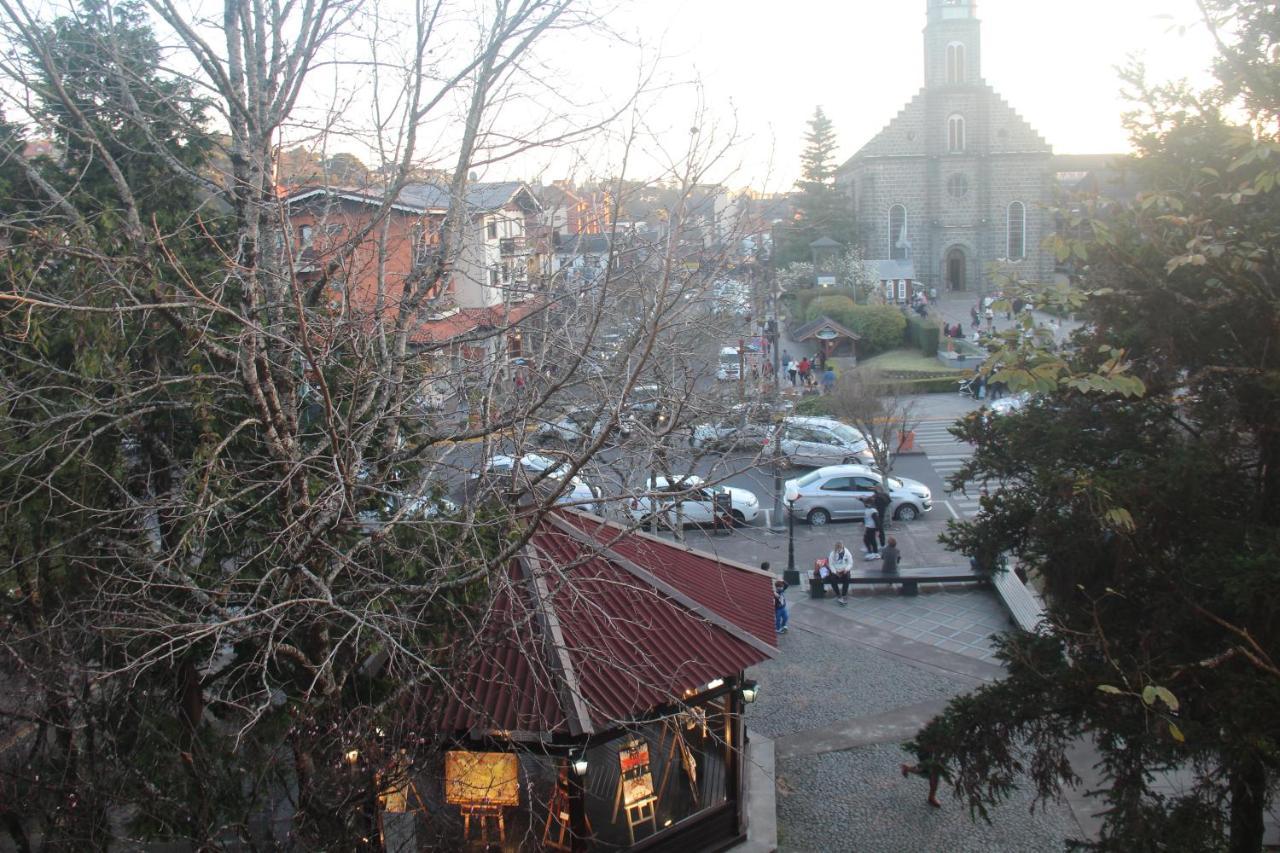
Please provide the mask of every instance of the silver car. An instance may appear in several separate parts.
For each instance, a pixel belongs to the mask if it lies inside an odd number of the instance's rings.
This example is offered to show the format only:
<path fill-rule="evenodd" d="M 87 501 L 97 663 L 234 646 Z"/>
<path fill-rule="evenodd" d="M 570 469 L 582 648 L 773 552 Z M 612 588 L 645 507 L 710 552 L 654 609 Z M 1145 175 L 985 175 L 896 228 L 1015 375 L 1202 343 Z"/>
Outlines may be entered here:
<path fill-rule="evenodd" d="M 800 478 L 786 481 L 783 497 L 795 518 L 807 520 L 811 525 L 822 526 L 833 520 L 861 518 L 876 489 L 883 481 L 876 469 L 860 465 L 840 465 L 820 468 Z M 889 515 L 897 520 L 911 521 L 932 510 L 932 496 L 929 488 L 914 480 L 888 477 L 890 501 Z"/>
<path fill-rule="evenodd" d="M 844 464 L 874 464 L 874 455 L 866 437 L 851 426 L 830 418 L 796 416 L 785 418 L 782 423 L 781 446 L 783 456 L 794 466 L 816 467 Z"/>

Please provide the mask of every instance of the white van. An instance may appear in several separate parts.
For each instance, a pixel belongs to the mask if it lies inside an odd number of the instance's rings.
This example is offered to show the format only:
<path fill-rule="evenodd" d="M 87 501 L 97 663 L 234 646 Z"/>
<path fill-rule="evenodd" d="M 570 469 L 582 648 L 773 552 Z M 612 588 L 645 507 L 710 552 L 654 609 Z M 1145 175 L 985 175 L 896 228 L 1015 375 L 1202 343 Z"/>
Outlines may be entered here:
<path fill-rule="evenodd" d="M 741 362 L 738 347 L 721 347 L 719 358 L 719 364 L 716 377 L 721 381 L 738 381 L 741 376 Z"/>

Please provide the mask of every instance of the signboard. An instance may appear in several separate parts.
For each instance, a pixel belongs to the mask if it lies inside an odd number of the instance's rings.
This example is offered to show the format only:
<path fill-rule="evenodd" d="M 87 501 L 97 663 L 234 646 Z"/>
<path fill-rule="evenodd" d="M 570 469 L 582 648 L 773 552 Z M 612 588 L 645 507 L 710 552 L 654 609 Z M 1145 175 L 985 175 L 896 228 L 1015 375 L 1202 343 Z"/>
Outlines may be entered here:
<path fill-rule="evenodd" d="M 839 334 L 835 331 L 829 328 L 823 328 L 815 334 L 815 337 L 824 341 L 829 341 L 839 337 Z"/>
<path fill-rule="evenodd" d="M 625 808 L 653 799 L 654 793 L 648 745 L 642 743 L 632 748 L 619 750 L 619 760 L 621 775 L 622 803 Z"/>
<path fill-rule="evenodd" d="M 447 751 L 445 755 L 445 798 L 447 803 L 459 805 L 519 806 L 519 785 L 517 756 L 513 753 L 483 753 L 464 751 Z"/>
<path fill-rule="evenodd" d="M 836 285 L 837 281 L 837 277 L 834 275 L 826 275 L 820 274 L 816 276 L 817 285 L 821 287 L 832 287 Z"/>

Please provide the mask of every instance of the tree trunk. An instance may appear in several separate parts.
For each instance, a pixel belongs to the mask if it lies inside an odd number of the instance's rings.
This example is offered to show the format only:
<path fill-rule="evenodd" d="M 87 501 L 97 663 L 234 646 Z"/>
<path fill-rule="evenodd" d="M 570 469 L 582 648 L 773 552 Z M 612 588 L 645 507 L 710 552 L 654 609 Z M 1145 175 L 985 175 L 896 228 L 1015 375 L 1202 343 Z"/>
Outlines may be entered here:
<path fill-rule="evenodd" d="M 1232 768 L 1231 776 L 1230 837 L 1229 850 L 1233 853 L 1257 853 L 1261 850 L 1264 836 L 1264 817 L 1266 806 L 1267 775 L 1264 765 L 1254 756 L 1249 756 Z"/>

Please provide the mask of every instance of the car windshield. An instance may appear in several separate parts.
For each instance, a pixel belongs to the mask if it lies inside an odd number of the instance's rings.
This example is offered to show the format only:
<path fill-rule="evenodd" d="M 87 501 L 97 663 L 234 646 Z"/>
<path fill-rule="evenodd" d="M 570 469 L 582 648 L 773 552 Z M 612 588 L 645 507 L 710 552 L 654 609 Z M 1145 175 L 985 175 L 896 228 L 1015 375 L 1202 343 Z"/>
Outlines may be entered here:
<path fill-rule="evenodd" d="M 848 444 L 854 445 L 866 442 L 862 435 L 852 428 L 846 425 L 841 424 L 831 427 L 831 432 L 842 441 Z"/>
<path fill-rule="evenodd" d="M 817 469 L 804 476 L 797 481 L 797 485 L 801 487 L 805 487 L 812 484 L 821 478 L 821 473 Z"/>

